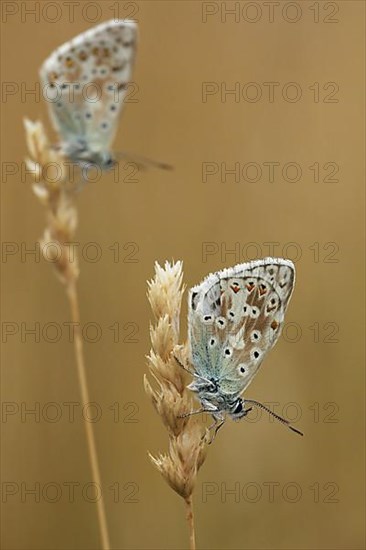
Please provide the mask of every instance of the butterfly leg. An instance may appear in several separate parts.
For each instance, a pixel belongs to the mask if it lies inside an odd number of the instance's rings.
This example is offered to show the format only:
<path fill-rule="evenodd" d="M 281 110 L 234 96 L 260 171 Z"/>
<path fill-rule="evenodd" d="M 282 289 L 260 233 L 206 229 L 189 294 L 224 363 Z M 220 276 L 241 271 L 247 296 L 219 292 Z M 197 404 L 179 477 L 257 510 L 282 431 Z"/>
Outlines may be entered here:
<path fill-rule="evenodd" d="M 209 445 L 213 443 L 220 428 L 224 425 L 225 421 L 225 418 L 215 418 L 214 422 L 209 426 L 208 431 L 211 432 L 211 430 L 214 430 L 210 440 L 208 443 Z"/>

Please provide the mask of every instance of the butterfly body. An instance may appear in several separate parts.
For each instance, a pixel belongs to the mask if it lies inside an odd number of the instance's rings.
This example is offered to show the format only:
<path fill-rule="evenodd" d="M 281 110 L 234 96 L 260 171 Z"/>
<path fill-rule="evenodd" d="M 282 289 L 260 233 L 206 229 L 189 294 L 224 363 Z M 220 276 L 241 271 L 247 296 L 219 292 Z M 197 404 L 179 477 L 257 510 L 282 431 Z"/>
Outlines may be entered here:
<path fill-rule="evenodd" d="M 80 137 L 76 142 L 66 143 L 60 144 L 60 148 L 65 156 L 69 158 L 72 162 L 81 166 L 88 166 L 91 164 L 99 167 L 105 171 L 111 169 L 117 162 L 112 154 L 108 149 L 104 150 L 99 148 L 95 150 L 91 149 L 86 140 Z"/>
<path fill-rule="evenodd" d="M 137 29 L 135 22 L 126 20 L 116 21 L 112 20 L 101 24 L 81 34 L 54 51 L 41 67 L 40 74 L 44 89 L 43 94 L 47 100 L 52 123 L 60 138 L 59 147 L 70 160 L 76 163 L 94 163 L 102 169 L 110 169 L 115 162 L 111 150 L 111 145 L 117 130 L 118 120 L 131 78 L 136 49 Z"/>
<path fill-rule="evenodd" d="M 227 415 L 237 421 L 248 413 L 245 400 L 241 395 L 248 386 L 259 368 L 266 354 L 276 343 L 280 335 L 286 309 L 292 293 L 295 279 L 295 269 L 291 261 L 282 259 L 266 258 L 265 259 L 242 264 L 210 275 L 201 283 L 192 289 L 189 294 L 189 339 L 190 361 L 193 368 L 194 380 L 188 387 L 196 393 L 204 411 L 210 412 L 216 421 L 223 422 Z"/>
<path fill-rule="evenodd" d="M 219 378 L 212 378 L 208 380 L 199 377 L 187 387 L 191 390 L 197 393 L 202 406 L 206 412 L 210 412 L 215 419 L 220 421 L 225 419 L 225 414 L 227 414 L 234 420 L 238 420 L 247 414 L 244 400 L 237 394 L 227 394 L 222 391 Z"/>

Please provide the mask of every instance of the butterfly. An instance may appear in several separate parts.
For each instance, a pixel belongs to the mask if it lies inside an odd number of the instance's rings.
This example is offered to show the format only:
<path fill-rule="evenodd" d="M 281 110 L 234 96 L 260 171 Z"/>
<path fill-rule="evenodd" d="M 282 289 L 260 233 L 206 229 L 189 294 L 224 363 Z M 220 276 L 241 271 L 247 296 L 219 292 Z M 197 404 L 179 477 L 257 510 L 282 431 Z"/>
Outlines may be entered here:
<path fill-rule="evenodd" d="M 193 368 L 191 372 L 194 378 L 188 388 L 197 394 L 203 409 L 182 416 L 188 416 L 202 412 L 209 412 L 214 419 L 214 437 L 228 416 L 237 421 L 247 415 L 251 408 L 246 408 L 247 403 L 263 408 L 297 433 L 303 434 L 291 426 L 287 420 L 275 414 L 262 404 L 254 400 L 245 399 L 241 396 L 253 379 L 267 353 L 275 344 L 280 336 L 285 314 L 295 284 L 295 268 L 290 260 L 270 258 L 240 264 L 209 275 L 201 283 L 190 290 L 188 308 L 188 338 L 189 360 Z"/>
<path fill-rule="evenodd" d="M 48 98 L 49 111 L 53 125 L 61 140 L 60 147 L 63 153 L 75 163 L 92 163 L 103 169 L 112 168 L 115 162 L 110 150 L 117 128 L 118 120 L 131 78 L 135 58 L 137 38 L 137 27 L 135 21 L 125 20 L 111 20 L 98 25 L 74 38 L 54 51 L 42 65 L 40 75 L 43 87 L 43 95 Z"/>

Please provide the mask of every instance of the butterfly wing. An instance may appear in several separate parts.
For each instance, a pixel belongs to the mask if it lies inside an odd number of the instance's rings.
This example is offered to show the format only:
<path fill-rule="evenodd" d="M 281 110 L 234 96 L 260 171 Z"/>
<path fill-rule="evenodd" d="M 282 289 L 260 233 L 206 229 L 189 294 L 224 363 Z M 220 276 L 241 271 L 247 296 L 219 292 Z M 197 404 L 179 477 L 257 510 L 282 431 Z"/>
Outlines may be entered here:
<path fill-rule="evenodd" d="M 237 395 L 243 392 L 252 380 L 267 353 L 276 343 L 280 335 L 285 313 L 294 287 L 295 275 L 294 265 L 289 260 L 266 258 L 266 259 L 238 265 L 209 276 L 199 285 L 190 290 L 189 305 L 189 338 L 192 363 L 197 375 L 209 379 L 213 376 L 219 380 L 221 392 L 228 395 Z"/>
<path fill-rule="evenodd" d="M 52 122 L 70 156 L 84 144 L 91 151 L 107 150 L 115 135 L 118 119 L 131 77 L 135 57 L 137 37 L 137 27 L 134 21 L 116 21 L 112 20 L 101 24 L 79 35 L 56 50 L 43 64 L 40 71 L 44 97 L 47 99 Z"/>

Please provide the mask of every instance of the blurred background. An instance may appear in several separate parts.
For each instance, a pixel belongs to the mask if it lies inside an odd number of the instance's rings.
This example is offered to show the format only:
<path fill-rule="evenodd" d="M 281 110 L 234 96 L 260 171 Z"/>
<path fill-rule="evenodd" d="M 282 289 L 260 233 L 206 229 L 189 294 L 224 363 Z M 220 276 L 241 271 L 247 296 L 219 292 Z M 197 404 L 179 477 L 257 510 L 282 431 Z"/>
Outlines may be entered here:
<path fill-rule="evenodd" d="M 138 90 L 123 112 L 114 147 L 173 164 L 174 172 L 148 170 L 131 179 L 122 163 L 118 178 L 111 172 L 85 187 L 78 196 L 80 273 L 79 288 L 90 394 L 95 405 L 88 412 L 96 415 L 95 428 L 112 549 L 181 549 L 189 544 L 183 503 L 150 464 L 146 453 L 167 450 L 167 435 L 143 390 L 151 315 L 146 296 L 146 280 L 154 276 L 154 262 L 183 259 L 185 284 L 196 285 L 208 272 L 270 254 L 295 260 L 298 278 L 281 339 L 265 361 L 247 396 L 274 405 L 275 411 L 291 419 L 306 435 L 302 439 L 262 415 L 239 423 L 227 422 L 211 449 L 198 478 L 195 494 L 197 548 L 244 549 L 364 549 L 364 359 L 363 355 L 364 199 L 364 3 L 356 1 L 318 2 L 105 2 L 76 2 L 72 8 L 64 2 L 2 2 L 2 235 L 3 243 L 2 480 L 2 542 L 5 549 L 98 549 L 99 537 L 72 343 L 68 331 L 70 316 L 66 296 L 49 263 L 25 251 L 33 248 L 44 230 L 45 211 L 31 191 L 31 179 L 23 174 L 26 151 L 22 117 L 43 121 L 52 135 L 46 105 L 37 90 L 39 65 L 55 48 L 96 24 L 114 17 L 137 19 L 140 37 L 133 79 Z M 182 340 L 186 333 L 186 296 L 182 313 Z"/>

